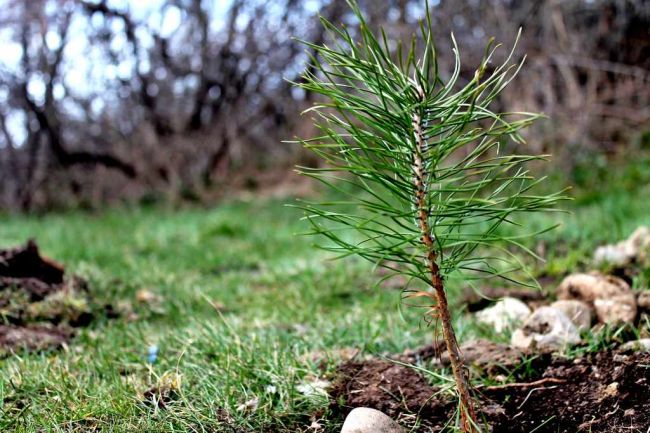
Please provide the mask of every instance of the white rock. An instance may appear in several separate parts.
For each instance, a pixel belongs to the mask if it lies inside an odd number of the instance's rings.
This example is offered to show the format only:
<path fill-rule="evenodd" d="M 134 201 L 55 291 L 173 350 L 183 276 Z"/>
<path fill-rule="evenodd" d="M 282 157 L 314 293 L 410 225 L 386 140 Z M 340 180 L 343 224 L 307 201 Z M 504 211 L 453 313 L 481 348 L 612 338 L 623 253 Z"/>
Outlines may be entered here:
<path fill-rule="evenodd" d="M 650 338 L 645 338 L 637 340 L 633 341 L 629 341 L 621 346 L 621 350 L 626 351 L 633 351 L 650 352 Z"/>
<path fill-rule="evenodd" d="M 594 305 L 598 319 L 602 323 L 629 323 L 634 322 L 637 312 L 637 307 L 635 298 L 633 294 L 622 294 L 606 299 L 597 299 L 594 301 Z"/>
<path fill-rule="evenodd" d="M 650 290 L 646 290 L 638 294 L 637 301 L 638 308 L 645 311 L 650 311 Z"/>
<path fill-rule="evenodd" d="M 380 411 L 374 409 L 361 407 L 353 409 L 345 420 L 341 433 L 404 433 L 403 429 L 392 419 Z"/>
<path fill-rule="evenodd" d="M 614 295 L 631 292 L 629 285 L 623 280 L 617 277 L 606 275 L 596 272 L 590 273 L 578 273 L 567 276 L 560 284 L 557 289 L 557 295 L 558 299 L 575 299 L 587 302 L 591 302 L 597 299 L 606 299 Z"/>
<path fill-rule="evenodd" d="M 500 333 L 508 329 L 514 328 L 523 322 L 531 314 L 531 310 L 525 303 L 518 299 L 510 297 L 504 297 L 492 306 L 484 309 L 476 313 L 476 317 L 479 322 L 493 326 L 496 332 Z"/>
<path fill-rule="evenodd" d="M 570 275 L 564 279 L 557 289 L 558 300 L 579 300 L 593 305 L 598 319 L 602 323 L 634 322 L 637 311 L 636 298 L 629 285 L 622 279 L 614 276 L 604 275 L 597 273 L 579 273 Z"/>
<path fill-rule="evenodd" d="M 316 378 L 309 381 L 303 381 L 296 386 L 296 390 L 302 394 L 308 397 L 316 396 L 320 395 L 327 396 L 327 389 L 330 385 L 329 381 Z"/>
<path fill-rule="evenodd" d="M 606 245 L 597 248 L 594 253 L 594 261 L 597 265 L 608 264 L 613 266 L 622 267 L 630 263 L 635 259 L 636 251 L 632 249 L 626 244 Z"/>
<path fill-rule="evenodd" d="M 516 347 L 523 348 L 534 348 L 554 350 L 562 349 L 569 345 L 579 343 L 580 337 L 578 330 L 564 312 L 556 308 L 550 307 L 540 307 L 525 321 L 522 327 L 514 332 L 511 339 L 511 344 Z"/>
<path fill-rule="evenodd" d="M 597 248 L 594 254 L 594 261 L 598 264 L 608 264 L 621 267 L 629 264 L 635 261 L 638 262 L 644 261 L 650 249 L 650 229 L 644 225 L 635 230 L 629 238 L 613 245 L 608 245 Z"/>
<path fill-rule="evenodd" d="M 632 235 L 628 238 L 627 243 L 633 245 L 637 250 L 637 260 L 641 261 L 646 258 L 647 254 L 650 253 L 650 228 L 646 226 L 639 226 Z"/>
<path fill-rule="evenodd" d="M 552 303 L 550 306 L 558 309 L 565 313 L 572 323 L 577 327 L 579 331 L 582 331 L 590 329 L 593 315 L 590 306 L 584 302 L 576 300 L 559 300 Z"/>

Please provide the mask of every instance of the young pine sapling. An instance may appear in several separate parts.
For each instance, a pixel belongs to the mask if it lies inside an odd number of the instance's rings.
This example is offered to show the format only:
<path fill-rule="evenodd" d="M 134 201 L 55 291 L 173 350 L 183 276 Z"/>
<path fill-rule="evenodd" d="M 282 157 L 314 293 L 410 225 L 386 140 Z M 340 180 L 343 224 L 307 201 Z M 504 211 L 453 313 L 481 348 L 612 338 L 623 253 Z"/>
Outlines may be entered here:
<path fill-rule="evenodd" d="M 508 278 L 517 260 L 509 246 L 521 247 L 521 235 L 508 237 L 496 230 L 502 223 L 515 224 L 513 217 L 518 213 L 551 210 L 561 195 L 534 196 L 529 191 L 542 180 L 531 177 L 524 165 L 542 156 L 502 154 L 498 151 L 507 142 L 520 144 L 524 141 L 518 132 L 539 116 L 531 113 L 498 113 L 490 110 L 491 103 L 515 75 L 522 63 L 511 65 L 512 51 L 501 65 L 488 67 L 498 47 L 488 44 L 484 58 L 470 81 L 459 86 L 460 60 L 454 40 L 455 68 L 449 78 L 443 82 L 438 66 L 429 17 L 420 25 L 421 39 L 413 38 L 406 54 L 399 43 L 393 51 L 383 29 L 377 37 L 368 27 L 358 6 L 351 1 L 352 9 L 359 21 L 357 40 L 347 30 L 322 19 L 332 41 L 332 47 L 304 42 L 312 53 L 311 66 L 297 85 L 323 99 L 306 111 L 315 113 L 319 137 L 299 141 L 326 161 L 322 168 L 299 167 L 301 173 L 316 178 L 351 199 L 335 202 L 301 204 L 315 232 L 330 239 L 327 247 L 345 255 L 355 254 L 394 271 L 422 281 L 431 289 L 411 294 L 427 300 L 428 319 L 440 322 L 459 398 L 460 426 L 464 432 L 479 432 L 468 376 L 453 328 L 445 284 L 450 274 L 459 273 L 470 280 L 483 274 Z M 347 228 L 357 232 L 353 237 L 343 233 Z"/>

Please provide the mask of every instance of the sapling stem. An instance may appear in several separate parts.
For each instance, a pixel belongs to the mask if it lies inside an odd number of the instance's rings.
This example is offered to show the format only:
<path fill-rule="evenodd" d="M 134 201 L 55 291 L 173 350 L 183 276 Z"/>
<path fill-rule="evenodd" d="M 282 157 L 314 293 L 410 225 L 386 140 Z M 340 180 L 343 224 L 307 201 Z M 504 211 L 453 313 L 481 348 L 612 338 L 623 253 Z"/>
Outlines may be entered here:
<path fill-rule="evenodd" d="M 426 151 L 426 140 L 422 131 L 422 119 L 420 114 L 416 112 L 413 116 L 412 124 L 415 143 L 413 161 L 414 182 L 416 194 L 417 219 L 422 241 L 426 250 L 426 259 L 431 278 L 431 285 L 434 291 L 437 315 L 442 323 L 443 336 L 449 356 L 460 404 L 459 408 L 462 428 L 464 432 L 471 433 L 476 432 L 476 415 L 470 391 L 470 386 L 463 358 L 460 353 L 456 336 L 453 327 L 443 280 L 437 261 L 437 255 L 429 221 L 429 210 L 426 199 L 427 179 L 423 157 Z M 425 96 L 421 87 L 417 86 L 417 91 L 420 101 L 424 102 Z"/>

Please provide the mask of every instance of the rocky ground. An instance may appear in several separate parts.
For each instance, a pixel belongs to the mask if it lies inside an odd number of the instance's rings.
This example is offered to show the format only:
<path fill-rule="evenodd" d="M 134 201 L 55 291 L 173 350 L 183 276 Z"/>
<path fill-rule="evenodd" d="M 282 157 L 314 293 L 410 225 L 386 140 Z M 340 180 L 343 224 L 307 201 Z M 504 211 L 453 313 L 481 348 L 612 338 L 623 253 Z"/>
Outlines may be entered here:
<path fill-rule="evenodd" d="M 475 393 L 479 406 L 479 417 L 494 433 L 563 432 L 645 432 L 650 424 L 650 413 L 647 409 L 650 402 L 650 353 L 629 350 L 599 352 L 573 359 L 550 356 L 536 358 L 529 370 L 522 370 L 509 378 L 515 381 L 497 385 L 476 387 Z M 331 389 L 333 414 L 348 415 L 353 408 L 366 407 L 377 409 L 403 425 L 425 432 L 442 432 L 456 416 L 456 401 L 448 389 L 430 386 L 422 374 L 411 368 L 385 360 L 348 361 L 339 367 L 334 385 Z M 342 431 L 358 433 L 376 431 L 374 426 L 363 429 Z M 489 376 L 498 380 L 498 374 Z M 515 363 L 521 366 L 522 359 Z"/>
<path fill-rule="evenodd" d="M 461 348 L 476 384 L 475 393 L 482 423 L 492 433 L 559 432 L 648 432 L 650 424 L 650 290 L 632 290 L 631 284 L 639 272 L 647 268 L 650 248 L 650 230 L 642 226 L 624 241 L 596 249 L 593 265 L 610 270 L 607 274 L 598 271 L 571 274 L 562 280 L 551 296 L 528 290 L 489 290 L 485 297 L 469 292 L 464 300 L 478 321 L 493 328 L 496 333 L 511 332 L 510 345 L 481 340 L 466 342 Z M 449 361 L 441 343 L 381 359 L 349 360 L 339 366 L 330 389 L 332 413 L 347 417 L 343 433 L 362 433 L 374 431 L 403 431 L 399 424 L 420 431 L 434 432 L 445 431 L 456 417 L 456 402 L 450 387 L 432 387 L 417 366 L 428 365 L 446 367 Z M 379 411 L 351 411 L 355 408 L 370 408 Z"/>

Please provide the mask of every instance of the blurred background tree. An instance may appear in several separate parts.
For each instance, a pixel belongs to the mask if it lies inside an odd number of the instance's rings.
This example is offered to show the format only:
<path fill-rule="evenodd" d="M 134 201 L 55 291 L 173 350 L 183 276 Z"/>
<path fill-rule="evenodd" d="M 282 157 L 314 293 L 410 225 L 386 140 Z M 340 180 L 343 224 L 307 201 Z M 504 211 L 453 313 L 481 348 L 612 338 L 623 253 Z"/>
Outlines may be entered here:
<path fill-rule="evenodd" d="M 198 199 L 208 201 L 223 195 L 229 188 L 253 187 L 274 172 L 276 181 L 297 161 L 313 165 L 299 147 L 280 143 L 282 139 L 310 135 L 310 119 L 298 116 L 315 96 L 291 87 L 287 80 L 298 80 L 308 57 L 292 36 L 319 44 L 329 42 L 318 22 L 318 14 L 354 29 L 357 22 L 342 0 L 155 0 L 146 2 L 119 0 L 0 0 L 0 210 L 33 210 L 83 205 L 95 207 L 119 201 Z M 650 3 L 640 0 L 542 0 L 533 2 L 517 0 L 430 1 L 443 76 L 451 73 L 453 62 L 449 33 L 455 32 L 465 69 L 459 85 L 472 78 L 473 68 L 480 63 L 487 36 L 511 45 L 520 26 L 525 30 L 518 49 L 529 57 L 520 77 L 499 99 L 499 109 L 542 111 L 551 118 L 528 131 L 529 153 L 553 152 L 556 166 L 578 183 L 582 172 L 616 155 L 631 155 L 643 145 L 643 135 L 650 127 Z M 359 2 L 372 27 L 382 25 L 394 40 L 403 39 L 417 30 L 416 22 L 424 15 L 424 1 L 392 0 L 377 2 L 368 0 Z"/>

